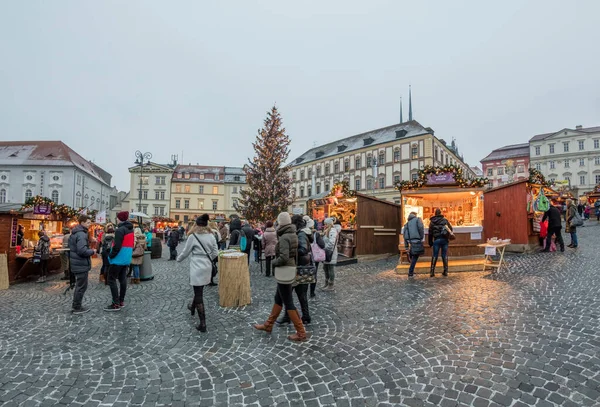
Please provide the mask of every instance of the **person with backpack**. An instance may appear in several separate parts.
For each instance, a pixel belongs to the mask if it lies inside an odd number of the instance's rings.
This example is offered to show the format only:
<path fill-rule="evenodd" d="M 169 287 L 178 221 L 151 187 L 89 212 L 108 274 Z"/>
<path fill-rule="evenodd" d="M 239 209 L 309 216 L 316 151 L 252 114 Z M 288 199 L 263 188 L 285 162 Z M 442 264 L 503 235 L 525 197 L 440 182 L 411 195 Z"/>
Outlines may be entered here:
<path fill-rule="evenodd" d="M 180 241 L 179 232 L 177 228 L 173 228 L 170 233 L 167 244 L 170 250 L 170 256 L 169 260 L 171 261 L 175 261 L 177 257 L 177 251 L 176 249 Z"/>
<path fill-rule="evenodd" d="M 313 298 L 316 296 L 317 276 L 320 263 L 326 259 L 325 251 L 325 243 L 322 236 L 315 228 L 315 222 L 307 214 L 303 218 L 306 223 L 306 227 L 310 232 L 313 241 L 311 244 L 311 251 L 312 251 L 315 268 L 315 282 L 310 284 L 310 297 Z"/>
<path fill-rule="evenodd" d="M 82 215 L 78 217 L 79 224 L 73 228 L 69 239 L 70 259 L 70 264 L 71 272 L 75 277 L 76 280 L 72 306 L 72 314 L 82 314 L 90 311 L 90 309 L 82 306 L 83 297 L 87 289 L 88 283 L 88 275 L 91 268 L 91 258 L 96 252 L 96 250 L 89 248 L 89 241 L 88 230 L 91 225 L 91 219 L 86 215 Z"/>
<path fill-rule="evenodd" d="M 560 246 L 561 252 L 564 252 L 564 242 L 561 233 L 562 226 L 561 215 L 560 210 L 555 206 L 551 205 L 548 209 L 544 214 L 542 218 L 542 223 L 548 219 L 548 230 L 546 238 L 546 243 L 545 247 L 541 252 L 550 252 L 550 249 L 552 241 L 552 236 L 555 235 L 556 237 L 556 241 Z"/>
<path fill-rule="evenodd" d="M 414 277 L 414 270 L 420 255 L 424 254 L 423 240 L 425 236 L 424 231 L 424 225 L 422 220 L 418 217 L 416 212 L 411 212 L 408 217 L 408 220 L 404 227 L 403 235 L 406 249 L 410 256 L 410 266 L 408 272 L 408 277 Z M 447 264 L 444 269 L 447 274 Z"/>
<path fill-rule="evenodd" d="M 106 225 L 105 232 L 102 237 L 101 242 L 101 248 L 102 264 L 100 272 L 99 281 L 107 283 L 107 278 L 106 278 L 110 265 L 108 258 L 112 245 L 114 241 L 114 224 L 110 223 Z"/>
<path fill-rule="evenodd" d="M 580 222 L 581 224 L 581 218 L 578 212 L 578 209 L 570 198 L 565 201 L 567 206 L 566 221 L 566 232 L 570 234 L 571 239 L 571 243 L 566 247 L 573 248 L 577 248 L 578 246 L 577 230 L 576 229 Z"/>
<path fill-rule="evenodd" d="M 242 227 L 241 220 L 237 217 L 232 216 L 230 224 L 230 237 L 229 246 L 236 246 L 240 247 L 242 238 Z"/>
<path fill-rule="evenodd" d="M 42 283 L 46 282 L 46 277 L 48 270 L 48 262 L 50 255 L 50 240 L 45 231 L 38 231 L 39 240 L 34 250 L 34 258 L 38 258 L 41 272 L 41 275 L 37 281 L 38 283 Z"/>
<path fill-rule="evenodd" d="M 435 269 L 439 253 L 441 248 L 441 250 L 443 265 L 443 276 L 448 276 L 448 258 L 447 254 L 450 235 L 453 229 L 451 224 L 444 216 L 439 208 L 436 208 L 434 216 L 430 218 L 430 222 L 428 236 L 428 241 L 429 247 L 433 247 L 430 271 L 430 277 L 435 277 Z"/>
<path fill-rule="evenodd" d="M 109 261 L 110 265 L 108 273 L 108 284 L 110 287 L 112 299 L 112 303 L 103 309 L 108 312 L 120 311 L 125 305 L 124 301 L 127 289 L 127 273 L 128 269 L 131 264 L 133 251 L 135 244 L 135 239 L 133 231 L 133 226 L 129 219 L 129 211 L 118 212 L 117 219 L 121 222 L 115 232 L 114 243 L 109 254 Z M 117 287 L 117 281 L 119 281 L 119 287 Z"/>
<path fill-rule="evenodd" d="M 247 256 L 248 265 L 249 265 L 250 259 L 250 254 L 252 250 L 252 245 L 254 241 L 255 233 L 254 229 L 252 227 L 248 221 L 244 221 L 244 225 L 242 228 L 242 232 L 246 242 L 245 246 L 246 247 L 241 249 Z"/>

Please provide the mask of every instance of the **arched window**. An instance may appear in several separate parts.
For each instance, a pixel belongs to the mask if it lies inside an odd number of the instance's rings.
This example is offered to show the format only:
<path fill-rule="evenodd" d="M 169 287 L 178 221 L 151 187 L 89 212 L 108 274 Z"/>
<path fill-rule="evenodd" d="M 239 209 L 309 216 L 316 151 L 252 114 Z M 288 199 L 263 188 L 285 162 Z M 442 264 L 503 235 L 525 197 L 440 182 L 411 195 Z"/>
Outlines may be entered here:
<path fill-rule="evenodd" d="M 25 192 L 25 199 L 26 201 L 31 198 L 32 198 L 32 191 L 29 189 L 28 188 Z"/>
<path fill-rule="evenodd" d="M 6 189 L 0 189 L 0 203 L 6 203 Z"/>
<path fill-rule="evenodd" d="M 57 204 L 58 204 L 59 198 L 59 192 L 57 190 L 53 190 L 51 194 L 51 198 L 54 203 Z"/>
<path fill-rule="evenodd" d="M 81 206 L 81 192 L 77 192 L 76 195 L 76 202 L 75 204 L 76 208 L 80 208 Z"/>

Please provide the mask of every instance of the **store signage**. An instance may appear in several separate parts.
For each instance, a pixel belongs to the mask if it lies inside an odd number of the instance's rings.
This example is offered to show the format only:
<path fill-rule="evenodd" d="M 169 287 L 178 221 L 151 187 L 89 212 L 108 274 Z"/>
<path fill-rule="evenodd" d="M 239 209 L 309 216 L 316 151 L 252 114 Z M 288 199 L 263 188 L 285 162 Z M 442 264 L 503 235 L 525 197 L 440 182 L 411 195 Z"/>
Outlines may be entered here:
<path fill-rule="evenodd" d="M 435 174 L 429 174 L 427 177 L 427 185 L 443 185 L 456 184 L 456 179 L 455 181 L 454 173 L 450 172 L 443 172 L 445 173 Z"/>
<path fill-rule="evenodd" d="M 11 231 L 11 247 L 13 247 L 17 246 L 18 226 L 18 219 L 16 218 L 12 218 Z"/>
<path fill-rule="evenodd" d="M 52 209 L 51 205 L 45 204 L 41 204 L 39 205 L 35 205 L 34 207 L 34 211 L 33 213 L 37 215 L 50 215 L 52 211 Z"/>

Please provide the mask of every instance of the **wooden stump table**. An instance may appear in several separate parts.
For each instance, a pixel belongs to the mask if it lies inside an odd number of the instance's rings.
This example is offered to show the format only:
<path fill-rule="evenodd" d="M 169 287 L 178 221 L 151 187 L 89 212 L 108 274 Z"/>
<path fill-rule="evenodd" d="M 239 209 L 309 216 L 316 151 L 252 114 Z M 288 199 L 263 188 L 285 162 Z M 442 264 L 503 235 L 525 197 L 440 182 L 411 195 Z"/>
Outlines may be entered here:
<path fill-rule="evenodd" d="M 237 307 L 251 304 L 251 297 L 250 280 L 247 256 L 245 253 L 224 253 L 219 258 L 219 298 L 220 306 L 225 307 Z"/>

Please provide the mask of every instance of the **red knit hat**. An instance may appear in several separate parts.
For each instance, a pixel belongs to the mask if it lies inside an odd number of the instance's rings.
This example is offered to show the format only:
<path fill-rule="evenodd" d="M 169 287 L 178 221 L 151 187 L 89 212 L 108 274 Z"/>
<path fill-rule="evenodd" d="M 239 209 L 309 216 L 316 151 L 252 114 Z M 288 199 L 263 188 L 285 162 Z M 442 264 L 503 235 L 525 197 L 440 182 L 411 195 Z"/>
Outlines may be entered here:
<path fill-rule="evenodd" d="M 122 211 L 117 214 L 117 219 L 121 221 L 127 221 L 129 218 L 129 212 L 127 211 Z"/>

